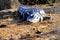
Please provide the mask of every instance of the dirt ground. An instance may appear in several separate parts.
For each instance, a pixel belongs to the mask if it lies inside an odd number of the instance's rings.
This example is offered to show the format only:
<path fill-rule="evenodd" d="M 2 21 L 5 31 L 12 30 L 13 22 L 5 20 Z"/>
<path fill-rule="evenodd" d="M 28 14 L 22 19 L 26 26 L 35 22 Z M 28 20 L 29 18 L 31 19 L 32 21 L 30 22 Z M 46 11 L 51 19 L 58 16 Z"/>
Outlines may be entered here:
<path fill-rule="evenodd" d="M 41 22 L 35 23 L 27 23 L 23 21 L 22 22 L 20 21 L 21 19 L 20 20 L 11 18 L 9 17 L 5 19 L 0 19 L 0 24 L 3 24 L 1 25 L 0 26 L 0 39 L 3 40 L 55 40 L 59 39 L 59 34 L 58 36 L 56 29 L 57 31 L 58 26 L 57 25 L 57 19 L 58 15 L 57 17 L 56 13 L 52 13 L 51 16 L 52 14 L 52 21 L 50 20 L 46 20 Z M 48 12 L 47 15 L 49 15 Z"/>
<path fill-rule="evenodd" d="M 51 13 L 52 19 L 53 20 L 46 20 L 41 22 L 35 23 L 28 23 L 24 21 L 20 21 L 23 19 L 19 19 L 18 15 L 17 17 L 13 16 L 15 17 L 9 17 L 0 19 L 0 40 L 60 40 L 60 29 L 59 25 L 60 23 L 58 19 L 60 18 L 57 16 L 60 16 L 60 14 L 55 13 Z M 46 13 L 47 17 L 49 14 L 50 13 Z M 12 16 L 15 15 L 14 13 Z M 37 5 L 37 7 L 38 7 L 38 6 Z M 10 14 L 11 14 L 11 13 L 10 12 Z M 5 16 L 4 15 L 4 17 L 5 17 Z"/>

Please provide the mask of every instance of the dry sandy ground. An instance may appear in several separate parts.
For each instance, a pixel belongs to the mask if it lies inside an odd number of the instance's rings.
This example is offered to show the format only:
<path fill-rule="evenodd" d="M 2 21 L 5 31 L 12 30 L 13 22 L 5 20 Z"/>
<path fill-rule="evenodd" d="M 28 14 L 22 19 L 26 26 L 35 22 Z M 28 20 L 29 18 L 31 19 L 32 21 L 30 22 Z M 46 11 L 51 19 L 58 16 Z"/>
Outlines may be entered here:
<path fill-rule="evenodd" d="M 23 22 L 14 23 L 16 22 L 13 23 L 14 19 L 13 18 L 9 18 L 9 17 L 6 19 L 0 19 L 0 24 L 4 24 L 5 25 L 0 25 L 0 40 L 59 40 L 60 36 L 59 38 L 60 33 L 59 35 L 60 30 L 59 32 L 59 30 L 56 29 L 58 29 L 58 25 L 57 20 L 58 16 L 54 13 L 52 13 L 52 18 L 53 18 L 51 22 L 51 20 L 47 20 L 46 22 L 46 20 L 41 22 L 35 23 L 28 23 L 23 21 Z M 49 15 L 48 13 L 47 15 Z M 16 19 L 15 21 L 17 21 Z M 60 14 L 59 13 L 59 15 L 60 15 Z M 58 31 L 58 34 L 57 32 Z"/>

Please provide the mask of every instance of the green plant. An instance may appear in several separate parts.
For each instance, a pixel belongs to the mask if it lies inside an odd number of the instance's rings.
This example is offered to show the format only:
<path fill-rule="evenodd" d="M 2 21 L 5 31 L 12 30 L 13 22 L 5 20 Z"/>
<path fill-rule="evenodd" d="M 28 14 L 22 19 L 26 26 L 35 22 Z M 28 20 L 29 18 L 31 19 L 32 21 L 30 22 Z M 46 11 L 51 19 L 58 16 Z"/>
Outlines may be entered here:
<path fill-rule="evenodd" d="M 36 0 L 37 3 L 39 0 Z"/>
<path fill-rule="evenodd" d="M 45 1 L 49 4 L 53 4 L 53 1 L 51 0 L 47 0 Z"/>
<path fill-rule="evenodd" d="M 36 0 L 36 3 L 39 3 L 39 0 Z"/>

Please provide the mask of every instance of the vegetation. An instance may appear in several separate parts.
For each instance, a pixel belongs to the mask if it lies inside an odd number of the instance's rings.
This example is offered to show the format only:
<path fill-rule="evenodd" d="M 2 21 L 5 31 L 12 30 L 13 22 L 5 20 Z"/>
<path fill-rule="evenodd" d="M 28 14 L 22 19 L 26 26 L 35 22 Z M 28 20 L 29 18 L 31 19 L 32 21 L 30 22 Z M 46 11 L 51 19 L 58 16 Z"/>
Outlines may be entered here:
<path fill-rule="evenodd" d="M 52 4 L 56 1 L 54 0 L 21 0 L 20 2 L 24 3 L 25 4 Z"/>
<path fill-rule="evenodd" d="M 53 4 L 53 1 L 51 0 L 47 0 L 45 1 L 49 4 Z"/>

